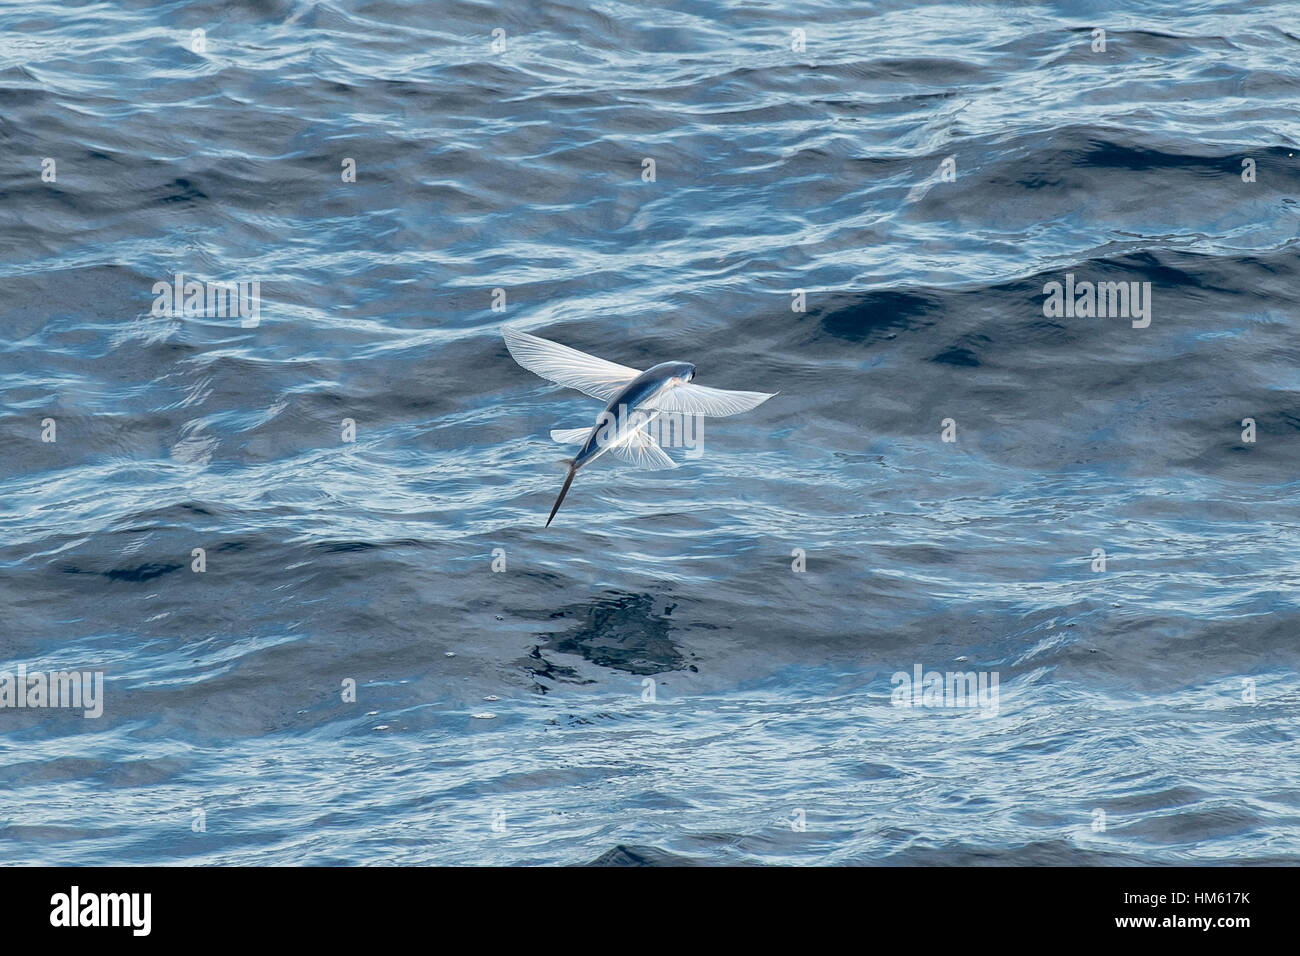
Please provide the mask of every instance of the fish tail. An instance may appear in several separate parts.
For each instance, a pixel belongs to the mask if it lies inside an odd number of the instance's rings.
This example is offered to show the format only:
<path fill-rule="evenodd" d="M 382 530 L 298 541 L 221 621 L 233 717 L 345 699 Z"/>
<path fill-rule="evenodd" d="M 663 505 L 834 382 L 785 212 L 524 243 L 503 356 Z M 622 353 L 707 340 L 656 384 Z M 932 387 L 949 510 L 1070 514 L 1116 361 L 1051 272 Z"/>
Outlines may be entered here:
<path fill-rule="evenodd" d="M 547 528 L 550 524 L 562 503 L 576 474 L 577 469 L 573 463 L 569 462 L 569 471 L 546 523 Z"/>

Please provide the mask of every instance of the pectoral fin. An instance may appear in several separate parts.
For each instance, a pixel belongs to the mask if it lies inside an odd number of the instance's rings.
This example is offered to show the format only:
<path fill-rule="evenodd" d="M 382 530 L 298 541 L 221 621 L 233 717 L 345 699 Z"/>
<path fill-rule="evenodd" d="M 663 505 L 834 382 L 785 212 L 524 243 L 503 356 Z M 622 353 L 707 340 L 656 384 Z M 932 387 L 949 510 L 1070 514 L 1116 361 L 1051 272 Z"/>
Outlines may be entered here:
<path fill-rule="evenodd" d="M 506 326 L 503 333 L 510 354 L 523 367 L 555 383 L 576 389 L 607 402 L 639 374 L 639 370 L 617 364 Z"/>
<path fill-rule="evenodd" d="M 661 411 L 713 417 L 724 417 L 750 410 L 770 398 L 776 393 L 725 390 L 691 384 L 684 384 L 676 387 L 665 389 L 646 404 Z"/>

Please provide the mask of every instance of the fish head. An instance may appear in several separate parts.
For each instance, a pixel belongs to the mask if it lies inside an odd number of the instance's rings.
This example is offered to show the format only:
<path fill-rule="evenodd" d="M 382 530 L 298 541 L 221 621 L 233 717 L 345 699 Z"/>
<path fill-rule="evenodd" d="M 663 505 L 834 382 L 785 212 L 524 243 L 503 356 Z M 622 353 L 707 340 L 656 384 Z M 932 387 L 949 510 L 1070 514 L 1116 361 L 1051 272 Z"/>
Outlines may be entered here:
<path fill-rule="evenodd" d="M 669 382 L 674 385 L 685 384 L 690 382 L 695 376 L 696 370 L 696 366 L 690 363 L 684 362 L 672 362 L 670 363 L 664 363 L 668 366 L 669 378 Z"/>

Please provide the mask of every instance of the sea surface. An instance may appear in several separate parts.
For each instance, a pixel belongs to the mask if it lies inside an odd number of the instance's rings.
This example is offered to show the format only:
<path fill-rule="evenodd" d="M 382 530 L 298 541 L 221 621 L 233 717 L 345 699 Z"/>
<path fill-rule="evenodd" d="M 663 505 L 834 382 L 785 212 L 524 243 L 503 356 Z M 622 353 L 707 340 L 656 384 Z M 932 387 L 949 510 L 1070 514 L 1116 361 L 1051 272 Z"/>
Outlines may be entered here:
<path fill-rule="evenodd" d="M 1300 862 L 1300 351 L 1296 331 L 1300 262 L 1300 25 L 1293 2 L 983 3 L 689 2 L 50 2 L 0 5 L 0 671 L 103 673 L 101 717 L 68 708 L 0 707 L 0 862 L 57 864 L 1207 864 Z M 582 471 L 551 528 L 542 528 L 565 471 L 548 430 L 593 422 L 601 403 L 533 376 L 510 359 L 500 331 L 507 324 L 632 367 L 690 360 L 702 385 L 780 393 L 749 413 L 706 421 L 702 456 L 654 473 L 603 460 Z M 1149 285 L 1149 325 L 1123 316 L 1047 315 L 1045 288 L 1068 279 Z M 259 283 L 256 317 L 168 311 L 160 291 L 181 280 Z M 991 691 L 979 704 L 905 689 L 915 671 L 978 674 Z"/>

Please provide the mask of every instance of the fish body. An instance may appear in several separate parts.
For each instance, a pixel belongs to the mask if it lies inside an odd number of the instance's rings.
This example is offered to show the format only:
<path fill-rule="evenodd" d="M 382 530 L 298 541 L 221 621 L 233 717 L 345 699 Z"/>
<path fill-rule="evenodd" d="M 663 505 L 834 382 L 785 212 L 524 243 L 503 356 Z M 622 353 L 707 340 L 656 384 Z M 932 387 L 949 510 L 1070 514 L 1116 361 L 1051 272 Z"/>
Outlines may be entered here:
<path fill-rule="evenodd" d="M 606 405 L 583 446 L 573 460 L 575 468 L 580 468 L 597 458 L 613 445 L 621 444 L 631 438 L 636 430 L 643 429 L 662 412 L 652 407 L 653 401 L 666 390 L 690 381 L 695 373 L 695 366 L 685 362 L 663 362 L 643 372 L 614 396 Z M 609 438 L 602 439 L 602 425 L 613 423 L 615 431 Z"/>

